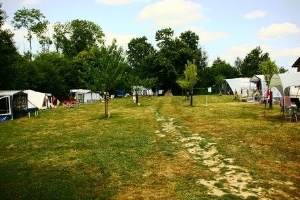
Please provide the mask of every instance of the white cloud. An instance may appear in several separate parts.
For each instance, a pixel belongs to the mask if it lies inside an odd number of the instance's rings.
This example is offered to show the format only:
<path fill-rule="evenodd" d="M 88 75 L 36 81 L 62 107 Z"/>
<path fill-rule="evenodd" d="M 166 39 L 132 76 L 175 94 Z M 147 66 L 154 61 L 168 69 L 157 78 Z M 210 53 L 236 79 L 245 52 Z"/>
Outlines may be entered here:
<path fill-rule="evenodd" d="M 227 33 L 223 31 L 219 31 L 213 32 L 205 30 L 203 28 L 195 26 L 193 26 L 188 30 L 195 32 L 198 36 L 199 34 L 200 42 L 209 42 L 221 39 L 228 37 L 228 35 Z"/>
<path fill-rule="evenodd" d="M 96 0 L 97 3 L 112 5 L 118 5 L 127 4 L 139 2 L 149 2 L 149 0 Z"/>
<path fill-rule="evenodd" d="M 22 0 L 20 4 L 22 5 L 20 6 L 25 6 L 32 5 L 36 4 L 40 2 L 40 0 Z"/>
<path fill-rule="evenodd" d="M 7 23 L 4 23 L 3 28 L 4 29 L 8 29 L 12 32 L 14 33 L 14 37 L 13 38 L 16 43 L 17 46 L 19 43 L 23 43 L 28 41 L 25 38 L 26 33 L 27 35 L 27 30 L 25 29 L 20 29 L 14 30 L 14 27 L 11 25 Z"/>
<path fill-rule="evenodd" d="M 221 31 L 213 32 L 205 31 L 199 34 L 200 36 L 200 41 L 205 42 L 213 41 L 225 38 L 229 35 L 225 32 Z"/>
<path fill-rule="evenodd" d="M 242 59 L 244 59 L 246 55 L 250 53 L 252 50 L 258 46 L 260 46 L 264 54 L 265 53 L 269 53 L 270 58 L 275 61 L 278 66 L 281 67 L 283 66 L 290 71 L 290 60 L 294 61 L 294 59 L 299 57 L 300 53 L 300 47 L 289 48 L 279 49 L 272 46 L 264 45 L 255 45 L 243 44 L 241 45 L 233 46 L 229 47 L 225 53 L 221 56 L 221 59 L 223 59 L 230 63 L 232 65 L 234 65 L 234 62 L 238 56 Z M 277 62 L 277 61 L 281 61 L 282 62 Z M 289 62 L 285 62 L 285 61 L 289 61 Z"/>
<path fill-rule="evenodd" d="M 299 57 L 300 53 L 300 47 L 295 47 L 285 48 L 281 49 L 270 46 L 263 46 L 265 45 L 261 46 L 261 47 L 264 52 L 268 52 L 271 59 L 275 61 L 278 67 L 283 67 L 288 70 L 291 71 L 293 71 L 292 67 L 291 69 L 292 62 L 296 62 L 294 61 Z"/>
<path fill-rule="evenodd" d="M 105 44 L 107 45 L 111 45 L 111 41 L 112 43 L 113 39 L 116 39 L 117 41 L 117 45 L 122 47 L 125 51 L 127 48 L 127 46 L 131 39 L 136 37 L 135 35 L 131 34 L 121 34 L 110 31 L 104 31 L 105 35 Z"/>
<path fill-rule="evenodd" d="M 147 6 L 139 12 L 138 20 L 145 21 L 149 20 L 153 22 L 155 27 L 162 28 L 170 27 L 173 28 L 179 26 L 190 24 L 199 20 L 203 19 L 201 12 L 201 4 L 197 3 L 187 0 L 162 0 Z"/>
<path fill-rule="evenodd" d="M 282 37 L 293 34 L 296 34 L 300 32 L 299 26 L 298 28 L 296 24 L 294 24 L 286 22 L 285 23 L 277 24 L 279 23 L 272 24 L 267 27 L 264 27 L 259 31 L 258 36 L 263 39 L 272 39 Z"/>
<path fill-rule="evenodd" d="M 295 48 L 290 48 L 278 49 L 274 49 L 272 48 L 270 52 L 271 52 L 270 54 L 275 57 L 277 58 L 280 57 L 299 57 L 300 53 L 300 47 L 293 47 Z"/>
<path fill-rule="evenodd" d="M 234 62 L 238 56 L 239 57 L 242 59 L 255 48 L 259 45 L 255 45 L 243 44 L 242 45 L 238 45 L 229 47 L 227 51 L 221 56 L 221 59 L 224 59 L 232 65 L 234 65 Z"/>
<path fill-rule="evenodd" d="M 11 25 L 7 23 L 6 22 L 3 26 L 3 29 L 7 29 L 11 30 L 14 34 L 13 39 L 15 43 L 15 45 L 19 50 L 20 53 L 22 53 L 25 51 L 29 50 L 29 43 L 27 39 L 25 37 L 27 34 L 27 29 L 23 28 L 14 30 L 14 27 Z M 37 36 L 33 35 L 32 42 L 32 44 L 33 52 L 38 51 L 40 47 L 36 37 Z M 46 33 L 51 39 L 54 32 L 53 24 L 49 24 L 47 29 L 48 29 L 47 33 Z M 54 48 L 54 46 L 51 47 Z"/>
<path fill-rule="evenodd" d="M 254 11 L 246 14 L 244 16 L 245 19 L 253 19 L 265 17 L 267 13 L 263 11 L 257 10 Z"/>

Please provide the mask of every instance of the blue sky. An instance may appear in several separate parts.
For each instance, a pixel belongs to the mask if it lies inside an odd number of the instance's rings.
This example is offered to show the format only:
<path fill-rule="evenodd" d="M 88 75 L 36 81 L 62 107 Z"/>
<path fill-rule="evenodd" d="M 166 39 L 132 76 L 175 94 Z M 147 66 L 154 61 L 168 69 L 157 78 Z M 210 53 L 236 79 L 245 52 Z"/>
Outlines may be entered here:
<path fill-rule="evenodd" d="M 119 45 L 126 49 L 128 43 L 132 38 L 146 36 L 150 42 L 155 46 L 155 34 L 157 30 L 170 27 L 174 30 L 175 36 L 179 36 L 183 32 L 189 30 L 193 31 L 200 36 L 200 44 L 208 54 L 210 64 L 218 57 L 233 65 L 237 57 L 243 58 L 253 49 L 258 46 L 262 47 L 263 52 L 268 52 L 272 60 L 274 60 L 279 67 L 283 67 L 291 71 L 296 71 L 290 67 L 300 55 L 300 16 L 299 12 L 300 4 L 300 0 L 196 0 L 2 0 L 2 9 L 4 9 L 9 17 L 6 22 L 5 28 L 13 29 L 11 22 L 14 14 L 18 9 L 27 8 L 35 8 L 40 10 L 51 24 L 49 28 L 49 34 L 53 34 L 51 26 L 56 22 L 65 22 L 77 19 L 88 20 L 97 24 L 103 29 L 107 43 L 110 43 L 113 38 L 117 39 Z M 22 52 L 29 49 L 29 44 L 24 38 L 26 30 L 15 30 L 15 42 L 21 53 Z"/>

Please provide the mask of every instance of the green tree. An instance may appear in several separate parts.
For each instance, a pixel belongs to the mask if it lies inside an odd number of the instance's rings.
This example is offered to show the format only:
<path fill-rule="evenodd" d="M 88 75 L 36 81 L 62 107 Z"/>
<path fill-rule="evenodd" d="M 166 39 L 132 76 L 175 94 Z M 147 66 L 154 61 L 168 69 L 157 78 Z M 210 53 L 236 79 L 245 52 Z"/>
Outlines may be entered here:
<path fill-rule="evenodd" d="M 261 63 L 268 60 L 269 58 L 269 54 L 267 53 L 263 53 L 263 52 L 259 45 L 258 47 L 254 48 L 251 52 L 247 54 L 240 66 L 240 71 L 243 77 L 251 77 L 259 73 L 259 67 Z"/>
<path fill-rule="evenodd" d="M 31 62 L 32 64 L 31 70 L 35 69 L 35 76 L 30 76 L 28 82 L 32 84 L 33 88 L 40 92 L 51 93 L 60 99 L 68 98 L 68 95 L 71 88 L 69 84 L 70 79 L 75 77 L 75 75 L 71 77 L 67 76 L 67 70 L 65 69 L 70 69 L 71 61 L 61 55 L 54 52 L 49 53 L 41 53 Z M 76 76 L 77 79 L 77 73 Z"/>
<path fill-rule="evenodd" d="M 170 43 L 173 39 L 174 34 L 174 30 L 173 30 L 170 28 L 163 28 L 165 29 L 158 30 L 155 35 L 155 39 L 157 43 L 157 46 L 161 49 L 167 49 L 171 45 Z"/>
<path fill-rule="evenodd" d="M 98 46 L 102 45 L 104 42 L 103 38 L 104 34 L 101 27 L 90 21 L 84 20 L 79 20 L 77 19 L 70 22 L 64 23 L 56 23 L 54 26 L 54 33 L 53 35 L 55 47 L 57 52 L 62 51 L 62 53 L 68 56 L 73 57 L 80 53 L 81 51 L 88 50 L 95 45 Z"/>
<path fill-rule="evenodd" d="M 216 86 L 217 86 L 219 90 L 219 93 L 221 96 L 222 92 L 222 84 L 223 84 L 225 80 L 225 76 L 221 75 L 217 75 L 215 78 Z"/>
<path fill-rule="evenodd" d="M 154 55 L 155 51 L 154 47 L 148 42 L 147 43 L 147 39 L 144 35 L 143 37 L 137 38 L 133 38 L 128 44 L 128 49 L 126 52 L 127 56 L 127 60 L 130 66 L 133 70 L 132 72 L 136 75 L 143 79 L 148 77 L 152 74 L 153 74 L 150 69 L 148 61 L 150 56 Z"/>
<path fill-rule="evenodd" d="M 26 28 L 27 30 L 27 34 L 26 38 L 29 42 L 30 49 L 29 50 L 29 59 L 32 60 L 32 41 L 34 33 L 38 38 L 38 39 L 42 39 L 43 35 L 43 33 L 47 30 L 47 26 L 49 23 L 45 18 L 45 16 L 37 9 L 28 9 L 24 8 L 20 10 L 19 10 L 14 13 L 14 15 L 12 23 L 16 29 Z"/>
<path fill-rule="evenodd" d="M 198 47 L 199 40 L 199 36 L 195 33 L 189 30 L 190 31 L 183 32 L 179 37 L 188 47 L 189 48 L 193 50 L 196 50 Z"/>
<path fill-rule="evenodd" d="M 277 73 L 278 73 L 279 70 L 275 62 L 276 61 L 272 61 L 269 59 L 261 63 L 259 67 L 259 71 L 263 74 L 267 85 L 269 87 L 270 82 L 273 75 Z"/>
<path fill-rule="evenodd" d="M 190 106 L 193 106 L 193 90 L 194 86 L 198 80 L 197 73 L 197 67 L 194 62 L 187 61 L 187 63 L 185 67 L 184 74 L 184 78 L 181 78 L 177 79 L 177 82 L 182 89 L 188 89 L 190 92 Z"/>
<path fill-rule="evenodd" d="M 278 73 L 279 70 L 275 62 L 276 61 L 272 61 L 269 59 L 260 64 L 259 68 L 260 72 L 264 75 L 265 80 L 268 87 L 268 90 L 269 88 L 271 79 L 274 74 Z M 270 95 L 269 107 L 272 108 L 272 92 Z"/>
<path fill-rule="evenodd" d="M 108 107 L 108 98 L 107 94 L 116 86 L 118 82 L 121 82 L 125 71 L 128 65 L 125 59 L 124 53 L 122 48 L 117 46 L 115 39 L 110 46 L 104 46 L 99 47 L 95 46 L 90 50 L 91 54 L 90 58 L 85 60 L 85 64 L 88 69 L 89 73 L 90 81 L 89 85 L 92 90 L 101 91 L 105 91 L 105 111 L 104 113 L 107 118 L 109 116 Z"/>
<path fill-rule="evenodd" d="M 198 59 L 197 49 L 191 49 L 198 46 L 198 37 L 192 31 L 182 33 L 181 38 L 174 38 L 174 31 L 170 28 L 166 28 L 157 31 L 155 38 L 157 42 L 159 49 L 157 53 L 150 66 L 153 68 L 153 72 L 157 73 L 158 80 L 164 90 L 172 89 L 172 92 L 175 94 L 179 93 L 180 89 L 176 81 L 185 69 L 186 60 L 195 60 L 195 63 L 198 63 L 199 57 Z M 192 48 L 188 47 L 192 45 Z"/>
<path fill-rule="evenodd" d="M 226 78 L 234 78 L 238 76 L 238 72 L 237 72 L 236 68 L 232 67 L 230 64 L 218 57 L 213 63 L 210 70 L 214 77 L 217 77 L 219 75 L 224 76 Z"/>
<path fill-rule="evenodd" d="M 0 89 L 4 90 L 7 89 L 14 89 L 17 84 L 16 80 L 17 76 L 18 69 L 17 68 L 19 61 L 21 58 L 14 44 L 13 39 L 13 34 L 11 31 L 7 30 L 3 30 L 3 25 L 5 21 L 7 18 L 6 12 L 5 11 L 1 9 L 2 8 L 2 4 L 0 3 L 0 67 L 1 71 L 0 76 Z"/>
<path fill-rule="evenodd" d="M 243 62 L 243 60 L 239 57 L 237 57 L 234 63 L 235 65 L 235 67 L 239 76 L 241 75 L 241 69 Z"/>

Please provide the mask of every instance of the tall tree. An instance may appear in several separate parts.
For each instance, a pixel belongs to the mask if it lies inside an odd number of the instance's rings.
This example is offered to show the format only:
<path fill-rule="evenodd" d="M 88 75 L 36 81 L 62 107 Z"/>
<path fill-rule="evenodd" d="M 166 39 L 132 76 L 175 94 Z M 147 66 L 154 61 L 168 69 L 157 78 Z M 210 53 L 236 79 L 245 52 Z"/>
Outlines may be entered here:
<path fill-rule="evenodd" d="M 193 50 L 196 50 L 198 47 L 199 40 L 199 36 L 195 33 L 189 30 L 190 31 L 183 32 L 179 37 L 188 47 L 189 48 Z"/>
<path fill-rule="evenodd" d="M 16 29 L 26 28 L 27 30 L 27 34 L 26 38 L 29 42 L 30 49 L 29 50 L 29 59 L 32 60 L 32 41 L 34 33 L 40 40 L 42 38 L 43 34 L 47 28 L 47 26 L 49 23 L 45 18 L 45 17 L 41 12 L 40 10 L 36 9 L 28 9 L 24 8 L 20 10 L 19 10 L 14 13 L 14 15 L 12 23 Z"/>
<path fill-rule="evenodd" d="M 151 73 L 147 60 L 149 57 L 155 53 L 155 50 L 153 46 L 148 42 L 147 43 L 147 39 L 145 36 L 138 38 L 133 38 L 128 44 L 128 50 L 126 51 L 127 55 L 127 60 L 129 64 L 132 68 L 134 73 L 142 78 L 147 78 Z"/>
<path fill-rule="evenodd" d="M 157 45 L 159 48 L 157 55 L 156 53 L 155 62 L 150 66 L 155 69 L 154 71 L 164 74 L 157 74 L 159 82 L 160 82 L 164 90 L 172 89 L 172 92 L 176 94 L 180 92 L 180 89 L 176 81 L 183 72 L 185 68 L 186 60 L 196 60 L 196 55 L 195 51 L 187 46 L 193 42 L 188 41 L 188 37 L 183 37 L 184 41 L 179 38 L 174 38 L 174 31 L 170 28 L 166 28 L 157 31 L 155 39 L 158 42 Z"/>
<path fill-rule="evenodd" d="M 71 62 L 65 57 L 56 53 L 53 52 L 49 53 L 41 53 L 31 62 L 36 71 L 36 75 L 27 81 L 35 85 L 35 89 L 39 91 L 53 94 L 61 99 L 67 98 L 67 94 L 69 94 L 70 88 L 69 82 L 71 78 L 78 78 L 76 77 L 66 77 L 66 69 L 70 69 Z"/>
<path fill-rule="evenodd" d="M 167 49 L 169 47 L 170 43 L 173 39 L 174 34 L 174 30 L 173 30 L 170 28 L 163 28 L 165 29 L 158 30 L 155 35 L 155 39 L 157 43 L 157 46 L 161 49 L 165 49 L 163 48 Z"/>
<path fill-rule="evenodd" d="M 272 61 L 269 59 L 265 61 L 260 64 L 259 69 L 260 71 L 264 76 L 267 86 L 269 87 L 270 82 L 273 75 L 277 73 L 278 73 L 279 69 L 276 64 L 275 61 Z"/>
<path fill-rule="evenodd" d="M 237 57 L 234 63 L 235 65 L 235 67 L 239 76 L 241 75 L 241 69 L 243 62 L 243 60 L 239 57 Z"/>
<path fill-rule="evenodd" d="M 259 45 L 258 47 L 254 48 L 251 52 L 247 54 L 242 63 L 240 67 L 241 72 L 242 76 L 247 77 L 251 77 L 259 73 L 259 67 L 261 63 L 268 60 L 269 58 L 269 54 L 267 53 L 263 53 L 263 52 Z"/>
<path fill-rule="evenodd" d="M 217 86 L 219 90 L 219 93 L 221 96 L 222 92 L 222 85 L 225 81 L 225 76 L 221 75 L 217 75 L 215 78 L 216 86 Z"/>
<path fill-rule="evenodd" d="M 0 2 L 0 67 L 1 71 L 0 76 L 0 89 L 4 90 L 5 89 L 14 89 L 14 86 L 12 78 L 16 78 L 16 69 L 13 65 L 17 63 L 15 62 L 20 59 L 20 57 L 14 44 L 13 39 L 13 34 L 11 31 L 7 30 L 3 30 L 3 25 L 5 21 L 7 18 L 6 12 L 2 9 L 2 5 Z"/>
<path fill-rule="evenodd" d="M 103 38 L 104 34 L 101 27 L 90 21 L 84 20 L 79 20 L 77 19 L 70 22 L 64 23 L 56 23 L 54 26 L 54 36 L 53 34 L 54 41 L 57 51 L 62 51 L 66 55 L 72 57 L 76 56 L 78 54 L 82 51 L 87 50 L 96 45 L 101 46 L 104 42 Z"/>
<path fill-rule="evenodd" d="M 218 57 L 213 63 L 211 67 L 211 73 L 212 73 L 214 77 L 216 77 L 220 75 L 225 77 L 226 78 L 233 78 L 237 77 L 238 72 L 237 72 L 236 68 L 232 67 L 230 64 Z"/>

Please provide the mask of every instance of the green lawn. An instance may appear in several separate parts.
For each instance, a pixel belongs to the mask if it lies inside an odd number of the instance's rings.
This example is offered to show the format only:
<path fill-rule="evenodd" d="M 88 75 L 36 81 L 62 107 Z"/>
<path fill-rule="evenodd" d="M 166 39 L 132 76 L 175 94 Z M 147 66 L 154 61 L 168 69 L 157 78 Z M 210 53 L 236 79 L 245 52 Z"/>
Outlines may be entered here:
<path fill-rule="evenodd" d="M 133 106 L 131 98 L 120 98 L 112 99 L 109 104 L 110 118 L 104 118 L 104 103 L 85 104 L 74 108 L 59 107 L 55 109 L 40 111 L 38 117 L 26 117 L 11 121 L 0 123 L 0 189 L 1 199 L 189 199 L 300 199 L 300 122 L 281 121 L 279 105 L 274 105 L 273 109 L 265 109 L 265 105 L 234 101 L 232 96 L 212 96 L 195 96 L 193 108 L 189 106 L 189 101 L 181 97 L 139 97 L 141 106 Z"/>

